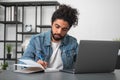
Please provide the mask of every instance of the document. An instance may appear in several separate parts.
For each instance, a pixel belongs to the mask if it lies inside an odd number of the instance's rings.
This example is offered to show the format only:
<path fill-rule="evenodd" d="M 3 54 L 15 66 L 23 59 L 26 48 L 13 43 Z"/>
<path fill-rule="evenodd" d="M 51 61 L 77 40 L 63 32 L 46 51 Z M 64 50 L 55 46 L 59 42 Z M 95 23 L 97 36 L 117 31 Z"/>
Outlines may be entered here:
<path fill-rule="evenodd" d="M 58 69 L 50 68 L 46 68 L 46 69 L 40 64 L 39 64 L 32 60 L 28 59 L 29 60 L 25 59 L 19 59 L 19 61 L 26 63 L 24 64 L 14 64 L 14 65 L 22 67 L 26 67 L 27 68 L 15 70 L 14 72 L 27 73 L 41 72 L 53 72 L 60 71 Z"/>
<path fill-rule="evenodd" d="M 44 70 L 38 67 L 28 67 L 26 68 L 18 70 L 20 69 L 16 70 L 14 70 L 14 72 L 25 73 L 31 73 L 40 72 L 44 72 Z"/>
<path fill-rule="evenodd" d="M 44 69 L 42 70 L 46 69 L 40 64 L 39 64 L 32 60 L 28 59 L 19 59 L 19 61 L 26 63 L 24 64 L 14 64 L 14 65 L 26 67 L 38 67 Z"/>
<path fill-rule="evenodd" d="M 14 71 L 14 72 L 27 73 L 41 72 L 44 72 L 45 68 L 40 64 L 39 64 L 36 62 L 32 60 L 28 59 L 20 59 L 18 60 L 24 63 L 25 64 L 14 64 L 14 65 L 22 67 L 26 67 L 23 69 L 19 69 Z"/>

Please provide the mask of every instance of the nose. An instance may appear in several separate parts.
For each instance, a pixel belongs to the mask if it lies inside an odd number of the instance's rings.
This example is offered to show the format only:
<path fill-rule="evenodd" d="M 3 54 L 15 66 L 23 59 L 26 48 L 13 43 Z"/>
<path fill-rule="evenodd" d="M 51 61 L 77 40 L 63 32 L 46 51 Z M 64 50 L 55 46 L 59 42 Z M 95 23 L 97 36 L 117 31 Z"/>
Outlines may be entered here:
<path fill-rule="evenodd" d="M 62 29 L 58 29 L 58 34 L 61 34 L 62 33 Z"/>

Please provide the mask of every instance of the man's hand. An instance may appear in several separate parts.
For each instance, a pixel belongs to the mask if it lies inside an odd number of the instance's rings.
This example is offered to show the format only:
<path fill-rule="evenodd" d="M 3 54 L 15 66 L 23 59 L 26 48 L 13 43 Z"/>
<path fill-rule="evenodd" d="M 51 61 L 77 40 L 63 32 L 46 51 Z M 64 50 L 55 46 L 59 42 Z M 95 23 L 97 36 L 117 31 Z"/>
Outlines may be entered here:
<path fill-rule="evenodd" d="M 48 63 L 44 61 L 40 60 L 38 60 L 37 63 L 40 64 L 45 68 L 47 67 Z"/>

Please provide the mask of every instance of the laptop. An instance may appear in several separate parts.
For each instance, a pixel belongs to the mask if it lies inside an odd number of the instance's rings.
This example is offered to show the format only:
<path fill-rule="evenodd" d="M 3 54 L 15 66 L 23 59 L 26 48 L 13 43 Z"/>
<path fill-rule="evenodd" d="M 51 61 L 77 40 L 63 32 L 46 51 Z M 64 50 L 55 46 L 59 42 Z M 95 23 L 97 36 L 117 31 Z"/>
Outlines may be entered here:
<path fill-rule="evenodd" d="M 74 69 L 70 70 L 60 70 L 63 72 L 76 73 L 74 74 L 79 73 L 103 73 L 112 72 L 114 71 L 117 59 L 119 47 L 120 46 L 118 42 L 114 41 L 108 41 L 92 40 L 81 40 L 79 45 L 79 49 L 78 54 L 76 58 L 76 62 L 74 66 Z"/>

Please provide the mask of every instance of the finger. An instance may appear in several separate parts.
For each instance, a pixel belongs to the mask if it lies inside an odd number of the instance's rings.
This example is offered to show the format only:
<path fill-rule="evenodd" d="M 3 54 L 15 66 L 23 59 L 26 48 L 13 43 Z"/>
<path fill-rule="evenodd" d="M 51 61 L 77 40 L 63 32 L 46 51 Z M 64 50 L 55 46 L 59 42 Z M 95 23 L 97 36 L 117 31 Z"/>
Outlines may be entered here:
<path fill-rule="evenodd" d="M 42 64 L 43 61 L 42 60 L 38 60 L 37 63 Z"/>
<path fill-rule="evenodd" d="M 43 61 L 44 62 L 43 65 L 44 63 L 44 68 L 48 67 L 47 66 L 47 62 Z"/>
<path fill-rule="evenodd" d="M 44 60 L 42 64 L 45 69 L 47 66 L 47 64 Z"/>
<path fill-rule="evenodd" d="M 47 67 L 47 62 L 40 60 L 39 60 L 36 62 L 40 64 L 45 68 Z"/>

